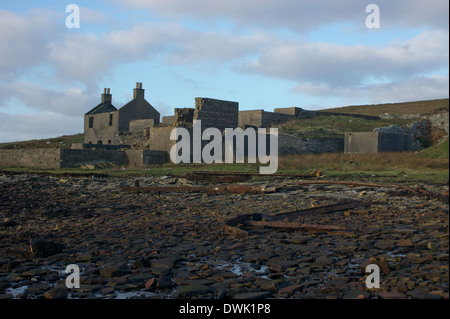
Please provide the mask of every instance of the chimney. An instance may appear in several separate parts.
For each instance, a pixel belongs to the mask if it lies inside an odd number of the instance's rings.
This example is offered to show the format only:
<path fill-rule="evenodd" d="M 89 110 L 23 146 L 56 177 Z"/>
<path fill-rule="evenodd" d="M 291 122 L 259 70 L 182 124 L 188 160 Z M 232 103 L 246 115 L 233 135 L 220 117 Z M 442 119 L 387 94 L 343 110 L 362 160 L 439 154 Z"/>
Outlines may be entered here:
<path fill-rule="evenodd" d="M 101 100 L 103 104 L 111 104 L 112 102 L 112 95 L 110 93 L 110 88 L 104 88 L 104 92 L 101 96 Z"/>
<path fill-rule="evenodd" d="M 142 83 L 140 82 L 136 82 L 136 87 L 133 91 L 133 99 L 140 98 L 144 98 L 144 89 L 142 89 Z"/>

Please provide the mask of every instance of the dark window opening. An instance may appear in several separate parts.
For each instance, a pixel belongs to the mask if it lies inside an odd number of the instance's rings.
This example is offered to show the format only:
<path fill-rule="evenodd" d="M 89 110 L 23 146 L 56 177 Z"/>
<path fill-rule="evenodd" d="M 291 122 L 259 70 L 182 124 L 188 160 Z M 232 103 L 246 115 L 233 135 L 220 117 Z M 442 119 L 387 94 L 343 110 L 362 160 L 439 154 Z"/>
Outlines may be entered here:
<path fill-rule="evenodd" d="M 111 140 L 108 140 L 108 144 L 111 144 Z"/>
<path fill-rule="evenodd" d="M 109 117 L 109 126 L 112 126 L 113 118 L 113 114 L 110 114 Z"/>
<path fill-rule="evenodd" d="M 94 117 L 93 119 L 93 117 L 89 117 L 89 128 L 93 128 Z"/>
<path fill-rule="evenodd" d="M 102 141 L 101 140 L 96 143 L 98 144 L 102 144 Z"/>

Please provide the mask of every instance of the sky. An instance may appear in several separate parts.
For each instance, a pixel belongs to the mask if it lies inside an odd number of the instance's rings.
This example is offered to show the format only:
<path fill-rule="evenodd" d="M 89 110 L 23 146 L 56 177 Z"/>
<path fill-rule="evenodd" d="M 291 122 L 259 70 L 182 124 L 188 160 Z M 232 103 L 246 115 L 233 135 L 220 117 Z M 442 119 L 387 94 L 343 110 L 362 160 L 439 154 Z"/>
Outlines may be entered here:
<path fill-rule="evenodd" d="M 355 105 L 401 102 L 445 98 L 449 98 L 449 1 L 443 0 L 338 0 L 117 0 L 0 0 L 0 142 L 6 142 L 55 137 L 83 132 L 83 115 L 99 103 L 104 88 L 110 88 L 114 107 L 119 108 L 131 99 L 135 82 L 142 82 L 146 98 L 163 116 L 172 115 L 174 107 L 195 107 L 195 97 L 206 97 L 239 102 L 239 110 L 263 109 L 270 112 L 275 108 L 296 106 L 309 110 Z M 73 27 L 76 20 L 72 4 L 79 8 L 79 27 Z M 377 8 L 367 7 L 374 3 Z"/>

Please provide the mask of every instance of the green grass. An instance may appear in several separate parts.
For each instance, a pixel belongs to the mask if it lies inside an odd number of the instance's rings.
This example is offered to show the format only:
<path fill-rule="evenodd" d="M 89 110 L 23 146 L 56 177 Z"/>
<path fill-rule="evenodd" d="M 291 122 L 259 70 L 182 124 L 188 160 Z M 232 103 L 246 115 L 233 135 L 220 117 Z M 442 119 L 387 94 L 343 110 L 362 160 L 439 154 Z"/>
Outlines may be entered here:
<path fill-rule="evenodd" d="M 378 116 L 385 113 L 394 114 L 433 114 L 441 112 L 444 110 L 449 110 L 449 99 L 442 99 L 418 101 L 398 103 L 375 104 L 371 105 L 359 105 L 342 107 L 323 110 L 321 111 L 358 114 L 363 115 Z"/>
<path fill-rule="evenodd" d="M 304 172 L 319 168 L 328 178 L 362 180 L 393 182 L 429 182 L 443 184 L 447 183 L 449 179 L 449 157 L 445 156 L 433 158 L 419 155 L 421 153 L 408 152 L 403 153 L 354 154 L 332 153 L 296 155 L 281 156 L 279 160 L 279 171 L 293 172 Z"/>
<path fill-rule="evenodd" d="M 441 155 L 437 156 L 420 152 L 365 154 L 352 154 L 334 153 L 312 154 L 280 156 L 277 173 L 307 174 L 319 169 L 326 179 L 379 182 L 384 183 L 394 182 L 411 183 L 426 183 L 447 184 L 449 179 L 449 172 L 448 142 L 438 145 L 435 150 Z M 193 171 L 240 172 L 259 172 L 258 164 L 235 164 L 173 164 L 153 165 L 143 169 L 108 168 L 88 170 L 90 169 L 70 168 L 51 170 L 32 168 L 16 168 L 12 167 L 0 169 L 12 172 L 40 173 L 45 172 L 57 174 L 69 173 L 74 174 L 104 174 L 110 177 L 142 177 L 172 175 L 184 175 Z M 258 180 L 270 178 L 270 176 L 257 176 L 253 178 Z M 447 150 L 446 157 L 444 150 L 446 144 Z"/>
<path fill-rule="evenodd" d="M 433 159 L 442 158 L 449 158 L 449 139 L 447 138 L 446 140 L 438 144 L 420 151 L 417 155 L 419 157 L 429 158 Z"/>

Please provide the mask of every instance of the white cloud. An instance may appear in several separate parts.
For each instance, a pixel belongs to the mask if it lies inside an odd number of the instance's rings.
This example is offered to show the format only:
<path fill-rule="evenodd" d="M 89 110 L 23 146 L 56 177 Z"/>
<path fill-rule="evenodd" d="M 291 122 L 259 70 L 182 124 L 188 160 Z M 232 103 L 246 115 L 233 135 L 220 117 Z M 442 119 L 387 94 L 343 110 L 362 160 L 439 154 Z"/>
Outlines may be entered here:
<path fill-rule="evenodd" d="M 251 61 L 240 63 L 235 66 L 236 70 L 292 80 L 302 83 L 337 85 L 341 86 L 345 84 L 350 86 L 361 85 L 370 80 L 396 80 L 434 71 L 448 66 L 448 35 L 443 31 L 425 31 L 414 38 L 398 45 L 382 48 L 359 45 L 349 46 L 325 43 L 320 43 L 281 41 Z"/>
<path fill-rule="evenodd" d="M 339 99 L 345 104 L 374 103 L 372 104 L 380 103 L 414 101 L 449 97 L 449 80 L 448 76 L 417 76 L 406 80 L 358 86 L 336 86 L 324 84 L 314 84 L 308 83 L 300 84 L 292 88 L 291 92 L 311 96 L 327 98 L 331 97 Z"/>
<path fill-rule="evenodd" d="M 52 34 L 56 25 L 52 20 L 50 13 L 40 10 L 34 10 L 30 13 L 22 15 L 13 12 L 0 10 L 0 44 L 0 75 L 0 80 L 10 80 L 29 68 L 45 62 L 48 54 L 48 49 L 46 46 L 48 34 Z"/>
<path fill-rule="evenodd" d="M 358 0 L 323 0 L 319 1 L 303 0 L 229 0 L 225 1 L 195 0 L 188 1 L 182 0 L 110 0 L 111 3 L 119 3 L 129 8 L 145 8 L 164 16 L 176 19 L 183 17 L 190 17 L 213 22 L 219 18 L 230 20 L 241 27 L 276 28 L 281 27 L 288 28 L 300 33 L 325 25 L 341 22 L 354 22 L 363 24 L 367 15 L 365 8 L 371 2 L 362 2 Z M 382 27 L 405 26 L 410 27 L 427 26 L 448 29 L 448 13 L 449 5 L 448 1 L 436 0 L 425 1 L 421 0 L 399 0 L 393 1 L 379 0 L 375 2 L 380 8 Z"/>
<path fill-rule="evenodd" d="M 84 91 L 78 87 L 74 87 L 65 89 L 53 90 L 41 85 L 28 82 L 13 82 L 13 83 L 3 86 L 2 95 L 0 102 L 14 97 L 16 98 L 30 108 L 39 111 L 48 111 L 56 114 L 77 115 L 83 114 L 98 103 L 99 99 L 99 95 L 92 93 L 92 90 Z"/>
<path fill-rule="evenodd" d="M 222 69 L 291 81 L 293 86 L 291 92 L 314 96 L 335 97 L 352 100 L 369 98 L 372 103 L 445 97 L 448 93 L 448 75 L 430 76 L 448 68 L 448 2 L 440 0 L 422 1 L 379 1 L 383 32 L 394 26 L 426 26 L 418 36 L 382 47 L 310 42 L 301 37 L 294 41 L 281 38 L 277 33 L 277 28 L 287 28 L 299 34 L 337 22 L 364 22 L 367 15 L 364 2 L 350 0 L 325 0 L 320 2 L 301 0 L 236 0 L 222 1 L 200 0 L 109 0 L 134 8 L 149 9 L 156 22 L 137 22 L 126 28 L 120 23 L 114 23 L 95 33 L 89 27 L 71 30 L 64 28 L 65 12 L 36 9 L 20 13 L 0 10 L 0 42 L 4 44 L 0 46 L 0 108 L 4 111 L 8 101 L 14 98 L 29 107 L 45 114 L 37 116 L 29 114 L 23 117 L 2 113 L 0 119 L 10 121 L 1 127 L 3 132 L 15 131 L 19 134 L 45 134 L 43 125 L 62 133 L 64 129 L 79 127 L 68 123 L 76 117 L 81 122 L 80 115 L 97 104 L 99 99 L 99 83 L 113 75 L 116 67 L 160 58 L 176 72 L 176 67 L 182 65 L 213 70 Z M 82 24 L 103 24 L 113 20 L 106 12 L 82 7 Z M 216 24 L 221 18 L 232 22 L 231 28 L 200 28 L 184 21 Z M 199 85 L 193 76 L 190 85 Z M 165 102 L 158 102 L 165 111 Z M 67 125 L 59 126 L 58 119 Z"/>
<path fill-rule="evenodd" d="M 34 114 L 36 113 L 17 114 L 13 115 L 0 112 L 0 121 L 2 124 L 0 132 L 0 143 L 34 139 L 39 139 L 48 138 L 65 135 L 69 135 L 83 132 L 83 118 L 79 116 L 72 117 L 49 112 Z"/>

